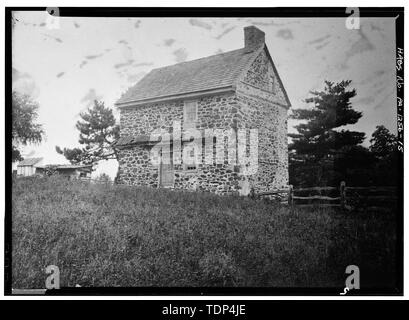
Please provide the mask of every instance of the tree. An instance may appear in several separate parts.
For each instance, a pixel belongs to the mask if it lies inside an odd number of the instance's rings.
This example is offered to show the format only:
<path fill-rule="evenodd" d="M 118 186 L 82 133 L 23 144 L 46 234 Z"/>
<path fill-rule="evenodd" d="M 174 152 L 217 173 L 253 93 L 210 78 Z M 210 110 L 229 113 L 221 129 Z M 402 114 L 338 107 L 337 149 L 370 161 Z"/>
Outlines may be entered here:
<path fill-rule="evenodd" d="M 93 107 L 80 114 L 81 120 L 76 123 L 76 127 L 80 132 L 79 143 L 85 147 L 69 149 L 67 148 L 62 149 L 58 146 L 56 146 L 56 151 L 61 154 L 62 154 L 73 164 L 91 164 L 101 160 L 116 159 L 117 155 L 115 149 L 113 148 L 113 144 L 119 137 L 119 127 L 116 123 L 115 118 L 111 109 L 106 107 L 103 102 L 95 100 Z"/>
<path fill-rule="evenodd" d="M 37 111 L 39 107 L 38 103 L 34 102 L 28 95 L 21 94 L 13 90 L 12 95 L 12 162 L 23 160 L 22 156 L 19 149 L 21 147 L 33 143 L 40 143 L 45 135 L 41 124 L 36 123 L 38 115 Z"/>
<path fill-rule="evenodd" d="M 111 179 L 109 175 L 105 173 L 101 173 L 96 179 L 98 182 L 105 183 L 110 183 L 111 181 Z"/>
<path fill-rule="evenodd" d="M 351 80 L 336 83 L 325 81 L 324 91 L 311 91 L 312 96 L 304 101 L 309 104 L 313 104 L 311 109 L 293 109 L 292 119 L 304 121 L 296 126 L 297 133 L 288 135 L 293 140 L 289 146 L 290 182 L 295 185 L 322 185 L 338 183 L 344 171 L 342 159 L 361 152 L 366 153 L 365 148 L 356 148 L 365 138 L 365 133 L 347 130 L 338 128 L 344 126 L 354 124 L 361 118 L 362 113 L 353 109 L 350 99 L 356 96 L 356 89 L 348 90 Z"/>
<path fill-rule="evenodd" d="M 369 150 L 374 153 L 378 158 L 384 158 L 389 156 L 396 150 L 397 146 L 397 137 L 390 132 L 386 127 L 382 125 L 378 125 L 372 135 L 370 141 L 371 145 Z"/>
<path fill-rule="evenodd" d="M 377 160 L 373 173 L 375 184 L 384 186 L 389 185 L 396 185 L 397 183 L 399 174 L 398 169 L 398 155 L 399 153 L 397 149 L 398 141 L 396 136 L 390 132 L 387 128 L 380 124 L 372 134 L 370 141 L 371 144 L 369 149 Z"/>

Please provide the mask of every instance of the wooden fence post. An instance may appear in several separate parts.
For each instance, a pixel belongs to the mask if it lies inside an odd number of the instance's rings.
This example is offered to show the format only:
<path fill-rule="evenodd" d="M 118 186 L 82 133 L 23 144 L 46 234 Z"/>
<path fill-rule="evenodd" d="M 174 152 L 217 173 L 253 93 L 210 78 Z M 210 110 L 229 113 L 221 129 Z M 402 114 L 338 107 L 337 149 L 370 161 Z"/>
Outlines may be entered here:
<path fill-rule="evenodd" d="M 289 185 L 288 198 L 288 205 L 291 207 L 293 207 L 293 185 Z"/>
<path fill-rule="evenodd" d="M 346 185 L 345 181 L 341 181 L 340 186 L 340 200 L 341 208 L 344 209 L 346 204 L 346 199 L 345 192 L 346 194 L 345 189 Z"/>

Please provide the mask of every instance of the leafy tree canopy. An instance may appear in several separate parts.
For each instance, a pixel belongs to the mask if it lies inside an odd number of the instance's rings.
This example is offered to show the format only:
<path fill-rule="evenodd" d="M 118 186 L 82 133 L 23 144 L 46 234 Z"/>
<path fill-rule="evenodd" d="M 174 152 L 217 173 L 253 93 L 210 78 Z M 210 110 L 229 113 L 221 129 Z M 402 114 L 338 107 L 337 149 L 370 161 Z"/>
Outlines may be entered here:
<path fill-rule="evenodd" d="M 37 102 L 35 102 L 27 95 L 21 94 L 13 90 L 12 95 L 12 162 L 23 160 L 23 158 L 20 152 L 19 147 L 34 143 L 40 143 L 45 135 L 41 124 L 36 123 L 38 116 L 38 110 L 39 106 Z"/>
<path fill-rule="evenodd" d="M 384 158 L 389 155 L 396 151 L 397 143 L 397 137 L 390 132 L 385 126 L 379 125 L 373 133 L 370 140 L 371 145 L 370 149 L 376 156 L 380 158 Z"/>

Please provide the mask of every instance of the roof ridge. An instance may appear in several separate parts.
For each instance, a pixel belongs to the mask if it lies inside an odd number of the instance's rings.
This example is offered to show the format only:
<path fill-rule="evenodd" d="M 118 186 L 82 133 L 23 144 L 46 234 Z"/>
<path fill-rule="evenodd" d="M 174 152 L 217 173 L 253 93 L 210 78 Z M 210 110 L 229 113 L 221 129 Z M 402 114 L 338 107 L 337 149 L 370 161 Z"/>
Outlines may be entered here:
<path fill-rule="evenodd" d="M 238 76 L 249 62 L 254 60 L 254 55 L 259 51 L 259 47 L 249 51 L 246 47 L 237 49 L 188 61 L 153 69 L 135 84 L 129 87 L 121 96 L 115 104 L 118 106 L 127 103 L 162 97 L 168 97 L 178 95 L 184 93 L 199 92 L 210 88 L 214 89 L 228 86 L 234 84 Z"/>
<path fill-rule="evenodd" d="M 156 68 L 151 69 L 150 73 L 151 72 L 155 70 L 163 69 L 176 66 L 176 65 L 180 65 L 197 61 L 215 57 L 224 55 L 240 51 L 245 49 L 247 49 L 243 47 L 243 48 L 232 50 L 225 52 L 220 53 L 207 56 L 200 58 L 195 59 L 181 62 Z M 254 51 L 250 51 L 248 52 L 243 52 L 246 53 L 251 53 Z"/>
<path fill-rule="evenodd" d="M 43 157 L 29 157 L 24 159 L 20 161 L 19 160 L 18 166 L 30 165 L 34 165 L 43 160 Z"/>

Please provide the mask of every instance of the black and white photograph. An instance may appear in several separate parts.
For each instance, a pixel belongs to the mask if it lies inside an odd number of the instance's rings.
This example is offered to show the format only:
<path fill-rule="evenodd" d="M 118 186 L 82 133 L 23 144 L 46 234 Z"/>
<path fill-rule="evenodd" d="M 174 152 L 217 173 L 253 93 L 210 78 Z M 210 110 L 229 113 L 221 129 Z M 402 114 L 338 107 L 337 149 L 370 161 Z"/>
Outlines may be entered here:
<path fill-rule="evenodd" d="M 5 260 L 5 293 L 12 296 L 69 294 L 202 295 L 311 295 L 350 296 L 403 294 L 403 7 L 271 8 L 169 8 L 165 10 L 150 8 L 10 7 L 6 9 L 6 151 Z"/>

